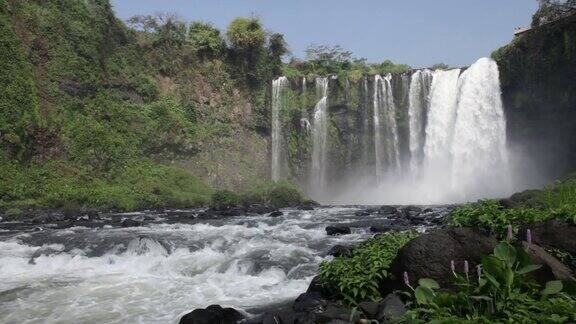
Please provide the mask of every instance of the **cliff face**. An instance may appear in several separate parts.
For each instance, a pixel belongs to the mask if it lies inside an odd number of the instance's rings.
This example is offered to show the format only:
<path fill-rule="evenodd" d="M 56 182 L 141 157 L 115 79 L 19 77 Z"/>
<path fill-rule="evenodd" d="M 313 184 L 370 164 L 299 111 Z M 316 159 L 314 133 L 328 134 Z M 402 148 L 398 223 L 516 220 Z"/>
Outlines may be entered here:
<path fill-rule="evenodd" d="M 538 28 L 517 38 L 510 44 L 494 52 L 493 57 L 498 63 L 500 70 L 503 97 L 508 128 L 508 142 L 521 159 L 534 163 L 539 177 L 545 180 L 554 179 L 576 170 L 576 14 L 570 17 Z"/>

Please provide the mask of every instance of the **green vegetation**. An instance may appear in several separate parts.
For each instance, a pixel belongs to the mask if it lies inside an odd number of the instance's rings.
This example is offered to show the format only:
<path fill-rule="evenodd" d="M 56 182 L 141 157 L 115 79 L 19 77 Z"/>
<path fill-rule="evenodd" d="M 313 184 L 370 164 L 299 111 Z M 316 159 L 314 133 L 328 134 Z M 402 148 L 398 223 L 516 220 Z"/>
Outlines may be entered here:
<path fill-rule="evenodd" d="M 291 183 L 286 181 L 281 181 L 277 182 L 264 182 L 257 185 L 250 189 L 238 193 L 227 190 L 223 190 L 215 192 L 212 197 L 212 206 L 216 208 L 223 208 L 240 205 L 247 206 L 254 204 L 264 204 L 273 206 L 277 208 L 292 206 L 306 202 L 304 195 L 298 187 Z"/>
<path fill-rule="evenodd" d="M 366 59 L 362 58 L 354 58 L 352 53 L 343 49 L 341 46 L 311 45 L 306 51 L 307 56 L 305 61 L 294 58 L 291 59 L 289 63 L 283 66 L 283 75 L 288 76 L 329 75 L 336 75 L 342 80 L 348 79 L 353 82 L 359 81 L 362 76 L 367 74 L 405 73 L 411 68 L 404 64 L 394 64 L 391 60 L 386 60 L 381 63 L 367 63 Z"/>
<path fill-rule="evenodd" d="M 567 323 L 576 321 L 576 297 L 570 283 L 563 283 L 559 281 L 551 281 L 541 288 L 534 280 L 530 274 L 542 266 L 529 263 L 530 257 L 523 248 L 515 247 L 508 242 L 502 242 L 495 247 L 493 254 L 483 258 L 480 274 L 473 270 L 469 273 L 466 269 L 462 275 L 454 271 L 454 277 L 457 288 L 455 292 L 446 292 L 438 291 L 439 286 L 433 279 L 419 279 L 419 286 L 412 290 L 414 303 L 410 304 L 413 308 L 408 315 L 406 321 L 412 323 L 426 322 L 430 321 L 455 323 L 470 322 L 490 323 L 499 322 L 534 323 Z"/>
<path fill-rule="evenodd" d="M 197 206 L 208 202 L 213 190 L 192 174 L 198 174 L 218 188 L 227 187 L 235 190 L 239 187 L 256 184 L 266 173 L 265 140 L 259 133 L 269 128 L 266 91 L 269 80 L 280 73 L 280 57 L 288 51 L 281 34 L 267 34 L 257 18 L 238 18 L 232 22 L 228 31 L 230 46 L 226 42 L 221 32 L 208 24 L 197 22 L 187 24 L 175 15 L 136 16 L 128 20 L 129 28 L 115 17 L 108 0 L 73 0 L 25 1 L 7 0 L 0 3 L 0 41 L 4 50 L 0 55 L 2 95 L 0 99 L 0 205 L 5 213 L 16 214 L 16 210 L 28 206 L 113 208 L 127 210 L 144 208 Z"/>
<path fill-rule="evenodd" d="M 492 200 L 486 200 L 462 206 L 455 210 L 451 217 L 451 224 L 455 226 L 476 226 L 489 229 L 493 233 L 504 233 L 505 228 L 510 224 L 517 230 L 520 225 L 556 218 L 564 220 L 570 223 L 576 224 L 576 176 L 571 176 L 565 180 L 541 191 L 532 191 L 525 194 L 524 197 L 515 194 L 520 200 L 519 204 L 512 208 L 506 208 L 496 201 Z"/>
<path fill-rule="evenodd" d="M 377 236 L 354 249 L 350 257 L 342 256 L 336 258 L 330 262 L 323 262 L 320 266 L 320 275 L 323 285 L 333 293 L 335 297 L 342 299 L 352 304 L 356 304 L 362 301 L 369 300 L 378 300 L 382 298 L 378 289 L 378 283 L 390 275 L 388 270 L 399 249 L 419 234 L 412 232 L 399 232 L 395 233 L 389 233 Z"/>

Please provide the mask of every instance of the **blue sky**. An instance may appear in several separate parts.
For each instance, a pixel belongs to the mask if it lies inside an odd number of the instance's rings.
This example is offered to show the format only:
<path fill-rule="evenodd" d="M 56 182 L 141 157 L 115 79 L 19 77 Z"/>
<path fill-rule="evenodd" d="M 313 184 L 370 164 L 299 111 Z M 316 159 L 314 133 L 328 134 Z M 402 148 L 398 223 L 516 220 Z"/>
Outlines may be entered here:
<path fill-rule="evenodd" d="M 266 29 L 284 34 L 294 56 L 303 57 L 305 48 L 311 44 L 340 45 L 353 52 L 356 57 L 365 57 L 371 62 L 380 62 L 387 58 L 397 63 L 405 63 L 415 67 L 422 67 L 441 62 L 454 66 L 468 65 L 480 57 L 487 56 L 495 49 L 506 44 L 512 39 L 514 27 L 528 25 L 537 7 L 537 0 L 358 0 L 352 1 L 332 0 L 120 0 L 112 0 L 116 12 L 122 20 L 137 14 L 150 14 L 158 12 L 178 13 L 186 21 L 199 20 L 209 22 L 223 30 L 234 17 L 255 15 L 260 17 Z"/>

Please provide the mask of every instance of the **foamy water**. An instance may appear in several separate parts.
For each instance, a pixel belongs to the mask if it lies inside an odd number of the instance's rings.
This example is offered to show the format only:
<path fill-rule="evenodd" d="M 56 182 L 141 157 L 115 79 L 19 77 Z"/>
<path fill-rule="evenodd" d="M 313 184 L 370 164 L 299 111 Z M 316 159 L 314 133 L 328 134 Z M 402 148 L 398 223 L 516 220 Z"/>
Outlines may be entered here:
<path fill-rule="evenodd" d="M 265 306 L 289 301 L 305 291 L 326 253 L 333 245 L 355 243 L 370 236 L 362 231 L 339 237 L 327 237 L 325 230 L 326 224 L 351 222 L 360 218 L 353 215 L 357 208 L 326 208 L 313 211 L 286 211 L 285 217 L 271 218 L 266 216 L 240 217 L 187 224 L 153 224 L 137 228 L 91 229 L 78 227 L 69 229 L 7 234 L 0 236 L 0 323 L 177 323 L 182 315 L 196 308 L 219 304 L 254 313 Z M 378 215 L 361 219 L 378 219 Z"/>

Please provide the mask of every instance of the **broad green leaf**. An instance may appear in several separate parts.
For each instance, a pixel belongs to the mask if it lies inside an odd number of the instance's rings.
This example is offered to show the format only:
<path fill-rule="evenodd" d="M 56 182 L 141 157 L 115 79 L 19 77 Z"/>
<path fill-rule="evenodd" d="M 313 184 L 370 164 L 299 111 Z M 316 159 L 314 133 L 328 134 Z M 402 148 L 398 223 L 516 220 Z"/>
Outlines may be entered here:
<path fill-rule="evenodd" d="M 433 301 L 434 297 L 434 293 L 431 289 L 421 286 L 420 286 L 415 289 L 415 295 L 416 299 L 419 304 L 428 304 Z"/>
<path fill-rule="evenodd" d="M 418 282 L 420 286 L 421 286 L 432 289 L 439 289 L 440 287 L 438 283 L 434 280 L 429 278 L 420 278 Z"/>
<path fill-rule="evenodd" d="M 493 283 L 491 284 L 498 288 L 500 287 L 500 283 L 491 275 L 489 273 L 485 273 L 485 275 L 489 282 Z"/>
<path fill-rule="evenodd" d="M 539 265 L 533 264 L 534 265 L 529 265 L 522 268 L 516 271 L 517 274 L 524 274 L 532 272 L 541 268 L 542 266 L 543 265 Z"/>
<path fill-rule="evenodd" d="M 558 292 L 562 291 L 563 285 L 561 281 L 557 280 L 555 281 L 551 281 L 547 282 L 545 287 L 543 291 L 542 290 L 542 294 L 546 295 L 550 295 L 560 293 Z"/>
<path fill-rule="evenodd" d="M 501 242 L 495 247 L 494 251 L 494 255 L 499 259 L 506 262 L 506 263 L 510 268 L 515 262 L 517 253 L 515 248 L 511 245 L 507 243 L 503 242 Z"/>

